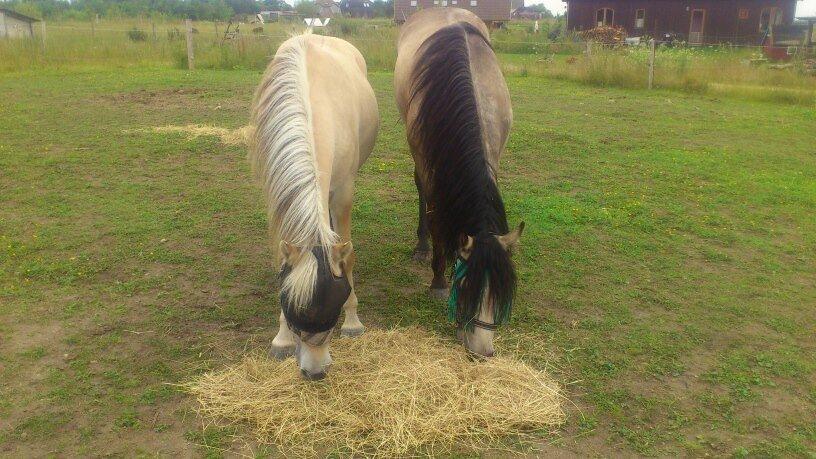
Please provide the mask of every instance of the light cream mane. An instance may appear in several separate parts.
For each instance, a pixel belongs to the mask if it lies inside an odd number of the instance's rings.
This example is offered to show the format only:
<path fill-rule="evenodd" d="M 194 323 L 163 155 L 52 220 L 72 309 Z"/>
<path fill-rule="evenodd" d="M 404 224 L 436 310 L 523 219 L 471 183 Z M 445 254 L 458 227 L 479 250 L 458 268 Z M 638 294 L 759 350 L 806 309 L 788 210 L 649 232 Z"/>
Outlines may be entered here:
<path fill-rule="evenodd" d="M 280 239 L 303 250 L 303 256 L 296 260 L 282 287 L 294 305 L 305 306 L 310 301 L 317 274 L 317 261 L 311 251 L 313 246 L 322 246 L 327 255 L 338 237 L 324 217 L 325 209 L 321 197 L 315 151 L 306 63 L 306 41 L 297 35 L 282 45 L 266 72 L 256 93 L 252 118 L 256 129 L 250 156 L 254 171 L 265 192 L 272 231 Z"/>

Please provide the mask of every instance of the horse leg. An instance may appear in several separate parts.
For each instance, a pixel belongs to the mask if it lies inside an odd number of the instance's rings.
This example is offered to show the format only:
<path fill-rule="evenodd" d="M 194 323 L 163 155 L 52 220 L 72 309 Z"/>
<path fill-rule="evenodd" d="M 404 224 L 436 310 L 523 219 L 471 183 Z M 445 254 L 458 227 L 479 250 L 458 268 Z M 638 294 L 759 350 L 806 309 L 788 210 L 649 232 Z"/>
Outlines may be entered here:
<path fill-rule="evenodd" d="M 419 200 L 417 236 L 418 241 L 413 253 L 413 259 L 417 261 L 427 261 L 430 255 L 430 250 L 428 236 L 427 205 L 425 195 L 422 188 L 418 172 L 415 167 L 414 176 L 415 184 L 418 192 Z"/>
<path fill-rule="evenodd" d="M 357 314 L 358 300 L 354 286 L 353 270 L 356 259 L 356 252 L 352 247 L 352 252 L 347 256 L 345 267 L 345 273 L 348 277 L 349 283 L 351 287 L 351 292 L 343 307 L 345 314 L 344 322 L 341 327 L 341 336 L 359 336 L 365 331 L 365 327 L 361 322 Z M 351 240 L 351 217 L 353 193 L 353 187 L 349 186 L 348 189 L 337 198 L 341 203 L 339 211 L 335 214 L 337 229 L 343 243 Z"/>
<path fill-rule="evenodd" d="M 434 238 L 433 247 L 433 256 L 432 263 L 433 277 L 430 288 L 430 293 L 433 298 L 440 299 L 447 299 L 449 292 L 447 281 L 445 277 L 446 261 L 444 250 L 441 242 Z"/>
<path fill-rule="evenodd" d="M 294 355 L 296 347 L 295 336 L 289 328 L 285 316 L 281 310 L 279 321 L 279 332 L 273 340 L 270 352 L 270 356 L 278 360 L 282 360 L 290 356 Z"/>
<path fill-rule="evenodd" d="M 348 270 L 349 281 L 352 286 L 352 290 L 348 299 L 344 305 L 345 318 L 341 328 L 341 335 L 346 336 L 359 336 L 365 331 L 365 327 L 361 322 L 357 313 L 358 301 L 354 287 L 353 276 L 351 269 L 355 255 L 353 251 L 349 256 L 347 264 Z"/>

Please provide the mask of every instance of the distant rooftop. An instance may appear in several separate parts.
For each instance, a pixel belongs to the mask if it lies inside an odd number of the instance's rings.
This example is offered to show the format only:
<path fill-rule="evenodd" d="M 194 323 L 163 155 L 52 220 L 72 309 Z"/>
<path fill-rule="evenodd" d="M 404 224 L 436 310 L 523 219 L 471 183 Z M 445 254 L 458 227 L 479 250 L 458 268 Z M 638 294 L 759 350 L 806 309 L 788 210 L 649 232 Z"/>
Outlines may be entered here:
<path fill-rule="evenodd" d="M 6 8 L 0 8 L 0 12 L 1 12 L 10 17 L 12 17 L 22 21 L 31 22 L 38 22 L 41 20 L 36 18 L 28 16 Z"/>

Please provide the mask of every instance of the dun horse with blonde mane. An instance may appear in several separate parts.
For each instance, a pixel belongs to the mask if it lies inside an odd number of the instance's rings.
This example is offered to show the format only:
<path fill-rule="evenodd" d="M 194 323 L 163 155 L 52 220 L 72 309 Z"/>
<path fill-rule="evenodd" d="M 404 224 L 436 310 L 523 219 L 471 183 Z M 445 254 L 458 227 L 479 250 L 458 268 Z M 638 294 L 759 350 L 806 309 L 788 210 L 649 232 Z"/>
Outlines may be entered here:
<path fill-rule="evenodd" d="M 402 117 L 406 124 L 409 144 L 415 164 L 415 181 L 420 197 L 418 235 L 415 257 L 423 260 L 429 253 L 428 236 L 430 232 L 433 245 L 431 292 L 436 296 L 448 297 L 449 317 L 457 322 L 465 346 L 474 353 L 488 357 L 494 354 L 493 338 L 497 325 L 509 319 L 516 283 L 516 275 L 510 253 L 523 229 L 523 222 L 513 232 L 509 231 L 504 207 L 497 184 L 499 158 L 505 147 L 512 121 L 512 112 L 508 90 L 489 40 L 486 25 L 470 11 L 454 8 L 431 8 L 414 13 L 402 27 L 399 39 L 395 78 L 396 99 Z M 445 275 L 446 263 L 454 261 L 453 285 L 449 293 Z"/>
<path fill-rule="evenodd" d="M 272 355 L 279 358 L 295 354 L 303 376 L 309 379 L 320 379 L 325 376 L 331 363 L 328 344 L 342 308 L 346 314 L 340 332 L 347 335 L 361 334 L 364 328 L 357 315 L 357 299 L 354 289 L 353 269 L 355 257 L 351 240 L 351 215 L 355 174 L 373 150 L 379 122 L 378 109 L 374 93 L 366 78 L 366 64 L 360 52 L 350 44 L 337 38 L 307 34 L 290 38 L 281 45 L 269 66 L 255 95 L 252 118 L 255 129 L 250 158 L 267 201 L 273 240 L 278 241 L 281 289 L 280 328 L 272 344 Z"/>

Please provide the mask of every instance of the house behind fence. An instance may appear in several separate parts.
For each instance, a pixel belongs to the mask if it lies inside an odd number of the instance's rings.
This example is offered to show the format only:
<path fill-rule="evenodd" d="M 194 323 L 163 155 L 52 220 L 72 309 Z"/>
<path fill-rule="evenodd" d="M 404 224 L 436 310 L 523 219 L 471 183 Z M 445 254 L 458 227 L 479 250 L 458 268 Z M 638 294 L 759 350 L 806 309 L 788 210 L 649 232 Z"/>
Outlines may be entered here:
<path fill-rule="evenodd" d="M 318 8 L 318 13 L 321 18 L 329 18 L 341 16 L 342 12 L 341 11 L 340 2 L 332 0 L 321 0 L 315 3 Z"/>
<path fill-rule="evenodd" d="M 33 22 L 39 22 L 39 20 L 16 12 L 5 8 L 0 8 L 0 39 L 7 38 L 33 38 L 34 34 L 33 27 Z"/>
<path fill-rule="evenodd" d="M 773 28 L 783 29 L 793 24 L 797 0 L 568 0 L 564 0 L 567 4 L 567 26 L 569 30 L 580 31 L 602 26 L 624 27 L 628 35 L 661 37 L 665 34 L 676 35 L 692 44 L 727 42 L 759 45 Z"/>
<path fill-rule="evenodd" d="M 489 25 L 496 25 L 509 21 L 511 16 L 511 12 L 517 1 L 505 0 L 394 0 L 394 21 L 397 23 L 402 23 L 406 21 L 409 16 L 421 9 L 425 9 L 437 7 L 455 7 L 470 10 Z"/>
<path fill-rule="evenodd" d="M 369 18 L 373 17 L 373 5 L 372 0 L 342 0 L 340 3 L 340 8 L 344 16 L 356 18 Z"/>

